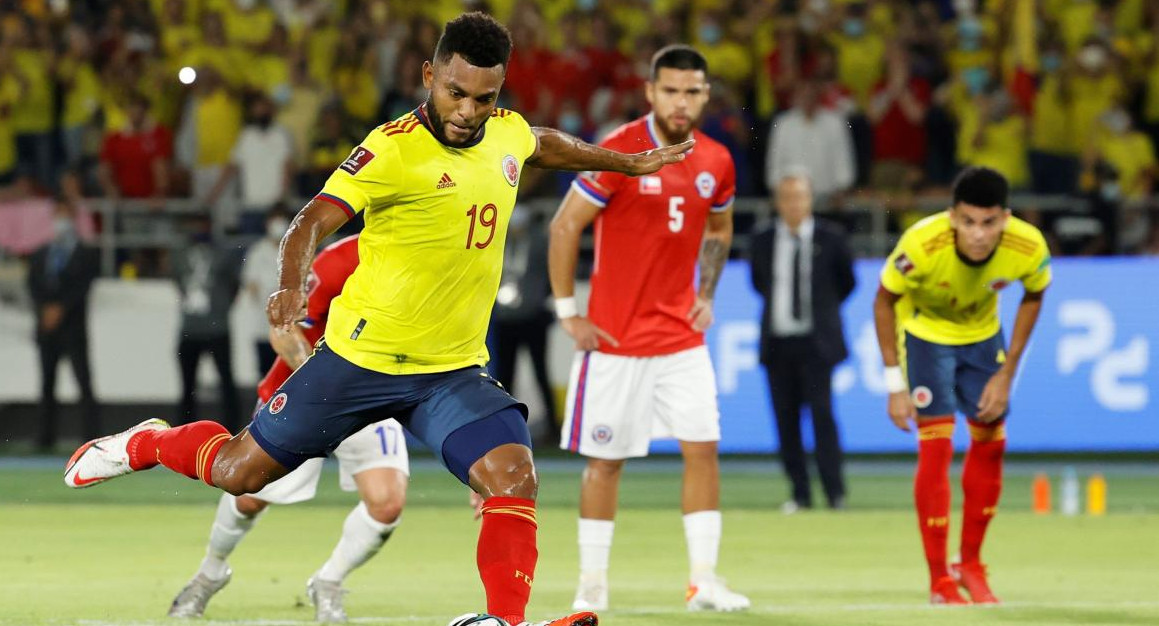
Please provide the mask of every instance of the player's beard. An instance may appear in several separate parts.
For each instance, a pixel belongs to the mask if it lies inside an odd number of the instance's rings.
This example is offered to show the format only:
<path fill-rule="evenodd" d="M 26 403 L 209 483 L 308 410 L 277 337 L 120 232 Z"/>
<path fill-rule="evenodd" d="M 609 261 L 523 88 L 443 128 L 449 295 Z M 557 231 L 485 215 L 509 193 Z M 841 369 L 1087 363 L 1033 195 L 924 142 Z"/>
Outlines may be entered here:
<path fill-rule="evenodd" d="M 679 143 L 689 138 L 692 132 L 697 127 L 696 120 L 686 115 L 686 123 L 681 124 L 677 127 L 664 117 L 654 116 L 654 120 L 659 130 L 665 139 L 673 143 Z"/>
<path fill-rule="evenodd" d="M 446 134 L 446 122 L 438 112 L 429 99 L 423 105 L 430 123 L 431 131 L 441 143 L 451 146 L 462 146 L 468 144 L 477 137 L 480 129 L 476 128 L 474 132 L 465 140 L 458 142 L 451 140 Z"/>

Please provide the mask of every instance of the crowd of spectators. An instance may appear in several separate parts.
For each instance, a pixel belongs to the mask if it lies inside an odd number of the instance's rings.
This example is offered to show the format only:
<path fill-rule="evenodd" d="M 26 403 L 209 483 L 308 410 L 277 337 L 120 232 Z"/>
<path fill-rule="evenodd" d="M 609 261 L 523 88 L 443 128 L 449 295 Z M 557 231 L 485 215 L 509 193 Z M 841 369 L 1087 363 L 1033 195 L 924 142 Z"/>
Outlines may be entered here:
<path fill-rule="evenodd" d="M 786 167 L 809 166 L 825 209 L 872 201 L 889 208 L 894 228 L 907 226 L 922 198 L 941 195 L 961 165 L 994 166 L 1021 192 L 1083 199 L 1085 211 L 1025 211 L 1046 227 L 1058 252 L 1081 254 L 1159 251 L 1159 232 L 1151 208 L 1159 131 L 1159 3 L 1135 0 L 426 0 L 0 0 L 0 205 L 23 202 L 29 194 L 54 195 L 69 177 L 79 179 L 85 196 L 137 200 L 159 209 L 174 198 L 192 199 L 223 231 L 261 235 L 269 210 L 293 198 L 310 197 L 368 129 L 413 109 L 424 97 L 420 71 L 447 19 L 472 8 L 490 11 L 509 26 L 515 44 L 500 105 L 518 110 L 533 124 L 552 125 L 590 140 L 647 110 L 642 88 L 651 55 L 665 43 L 694 43 L 708 58 L 714 85 L 702 128 L 730 149 L 737 165 L 740 196 L 763 196 Z M 528 176 L 526 194 L 559 195 L 567 182 L 562 176 Z"/>

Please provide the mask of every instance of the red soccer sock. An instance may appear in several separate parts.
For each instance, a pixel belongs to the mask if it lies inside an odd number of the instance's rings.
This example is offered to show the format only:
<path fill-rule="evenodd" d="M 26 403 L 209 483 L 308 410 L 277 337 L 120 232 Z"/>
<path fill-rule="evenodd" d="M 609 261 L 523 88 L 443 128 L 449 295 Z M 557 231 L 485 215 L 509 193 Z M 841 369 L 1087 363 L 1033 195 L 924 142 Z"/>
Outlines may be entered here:
<path fill-rule="evenodd" d="M 1002 487 L 1003 458 L 1006 444 L 1004 423 L 984 424 L 971 421 L 969 425 L 972 438 L 963 469 L 962 484 L 964 494 L 963 521 L 961 539 L 961 558 L 963 563 L 978 562 L 984 537 L 988 526 L 996 511 Z"/>
<path fill-rule="evenodd" d="M 231 437 L 227 429 L 219 423 L 211 421 L 200 421 L 164 430 L 144 430 L 132 436 L 127 445 L 130 467 L 135 470 L 147 469 L 159 464 L 190 478 L 202 480 L 213 487 L 210 470 L 220 448 Z"/>
<path fill-rule="evenodd" d="M 492 497 L 485 500 L 482 509 L 482 521 L 477 550 L 477 562 L 487 599 L 487 612 L 515 625 L 525 621 L 525 611 L 530 595 L 538 554 L 536 544 L 537 525 L 534 500 L 510 497 Z"/>
<path fill-rule="evenodd" d="M 951 499 L 949 469 L 953 454 L 952 439 L 954 424 L 953 415 L 919 420 L 919 446 L 917 470 L 915 474 L 914 491 L 915 503 L 923 545 L 932 583 L 948 574 L 946 553 Z"/>

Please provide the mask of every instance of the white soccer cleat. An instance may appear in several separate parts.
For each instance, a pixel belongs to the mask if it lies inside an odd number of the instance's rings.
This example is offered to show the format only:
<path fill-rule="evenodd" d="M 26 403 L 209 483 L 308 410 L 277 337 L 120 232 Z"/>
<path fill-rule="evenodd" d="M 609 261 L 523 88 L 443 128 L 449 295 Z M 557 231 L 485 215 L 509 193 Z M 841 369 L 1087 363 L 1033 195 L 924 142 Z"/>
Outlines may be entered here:
<path fill-rule="evenodd" d="M 346 592 L 339 582 L 320 580 L 316 574 L 307 581 L 307 595 L 316 612 L 315 617 L 316 621 L 322 623 L 342 623 L 347 622 L 348 618 L 343 606 L 343 597 Z"/>
<path fill-rule="evenodd" d="M 172 603 L 168 613 L 168 617 L 181 618 L 192 618 L 201 617 L 211 597 L 227 585 L 230 581 L 232 572 L 227 569 L 225 577 L 219 580 L 210 579 L 203 574 L 199 573 L 186 585 Z"/>
<path fill-rule="evenodd" d="M 581 575 L 575 598 L 572 605 L 572 611 L 602 611 L 608 609 L 608 585 L 606 575 L 596 574 L 594 575 Z"/>
<path fill-rule="evenodd" d="M 689 586 L 686 603 L 688 611 L 706 611 L 729 612 L 746 610 L 750 608 L 751 602 L 747 597 L 731 590 L 727 587 L 724 580 L 718 577 L 714 577 Z"/>
<path fill-rule="evenodd" d="M 85 488 L 134 471 L 130 466 L 126 447 L 132 436 L 146 430 L 164 430 L 170 428 L 168 423 L 160 419 L 150 419 L 120 433 L 89 441 L 76 450 L 67 463 L 64 478 L 66 485 L 73 488 Z"/>

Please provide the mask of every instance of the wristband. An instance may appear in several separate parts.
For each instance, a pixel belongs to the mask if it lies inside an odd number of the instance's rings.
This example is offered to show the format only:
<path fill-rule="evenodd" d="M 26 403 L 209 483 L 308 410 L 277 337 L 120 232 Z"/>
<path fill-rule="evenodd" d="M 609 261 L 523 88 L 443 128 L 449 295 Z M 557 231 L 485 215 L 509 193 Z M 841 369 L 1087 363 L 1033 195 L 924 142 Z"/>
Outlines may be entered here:
<path fill-rule="evenodd" d="M 900 366 L 887 366 L 884 370 L 884 381 L 887 392 L 891 394 L 908 391 L 908 386 L 906 382 Z"/>
<path fill-rule="evenodd" d="M 555 298 L 554 303 L 555 311 L 557 316 L 560 320 L 578 316 L 578 311 L 575 299 L 574 297 L 567 297 L 563 298 Z"/>

